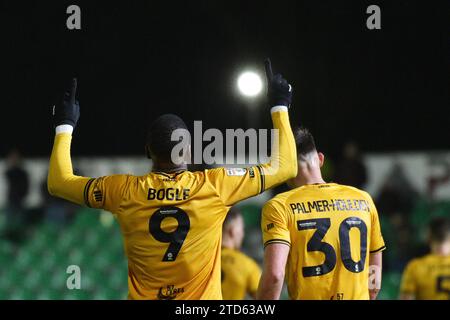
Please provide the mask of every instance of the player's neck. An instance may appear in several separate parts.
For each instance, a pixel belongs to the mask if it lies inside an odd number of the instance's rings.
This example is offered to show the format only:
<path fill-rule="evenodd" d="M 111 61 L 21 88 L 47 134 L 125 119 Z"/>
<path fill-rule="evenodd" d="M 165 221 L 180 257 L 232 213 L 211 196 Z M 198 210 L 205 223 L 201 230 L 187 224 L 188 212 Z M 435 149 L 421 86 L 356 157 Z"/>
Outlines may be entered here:
<path fill-rule="evenodd" d="M 308 179 L 306 179 L 304 185 L 316 184 L 320 184 L 327 183 L 322 179 L 321 175 L 320 177 L 312 177 Z"/>
<path fill-rule="evenodd" d="M 180 171 L 187 170 L 187 165 L 185 164 L 177 165 L 170 163 L 159 163 L 155 162 L 152 169 L 153 172 L 158 172 L 171 173 Z"/>
<path fill-rule="evenodd" d="M 446 244 L 432 244 L 431 246 L 431 250 L 432 254 L 442 256 L 450 256 L 450 246 Z"/>
<path fill-rule="evenodd" d="M 295 185 L 298 187 L 306 185 L 327 183 L 323 180 L 323 179 L 321 175 L 320 170 L 318 172 L 316 171 L 303 170 L 295 179 Z M 301 170 L 300 167 L 299 170 Z"/>
<path fill-rule="evenodd" d="M 231 238 L 224 236 L 222 239 L 222 247 L 225 248 L 232 249 L 236 249 L 235 246 L 234 242 Z"/>

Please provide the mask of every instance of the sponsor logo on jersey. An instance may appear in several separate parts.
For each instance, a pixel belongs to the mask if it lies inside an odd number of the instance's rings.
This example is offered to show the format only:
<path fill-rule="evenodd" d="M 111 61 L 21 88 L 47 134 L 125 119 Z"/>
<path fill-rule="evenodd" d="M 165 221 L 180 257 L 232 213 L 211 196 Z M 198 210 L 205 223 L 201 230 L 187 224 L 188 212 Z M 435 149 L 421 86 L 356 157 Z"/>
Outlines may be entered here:
<path fill-rule="evenodd" d="M 157 297 L 158 299 L 163 300 L 172 300 L 176 298 L 178 294 L 182 293 L 184 292 L 184 288 L 176 288 L 175 285 L 167 285 L 167 287 L 165 288 L 161 287 L 159 290 Z"/>
<path fill-rule="evenodd" d="M 248 169 L 242 168 L 229 168 L 227 169 L 226 170 L 226 174 L 229 176 L 242 176 L 246 174 L 247 170 Z"/>

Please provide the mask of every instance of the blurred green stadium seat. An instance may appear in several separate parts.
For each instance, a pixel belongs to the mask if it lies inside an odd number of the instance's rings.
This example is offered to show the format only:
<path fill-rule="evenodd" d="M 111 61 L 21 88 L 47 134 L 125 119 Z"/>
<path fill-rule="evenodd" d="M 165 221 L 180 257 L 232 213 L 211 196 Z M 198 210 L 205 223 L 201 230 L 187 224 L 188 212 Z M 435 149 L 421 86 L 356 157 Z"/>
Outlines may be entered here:
<path fill-rule="evenodd" d="M 246 229 L 257 228 L 261 227 L 260 226 L 261 208 L 261 206 L 257 204 L 246 204 L 238 207 L 242 210 L 241 211 L 244 219 Z"/>
<path fill-rule="evenodd" d="M 83 208 L 78 211 L 73 222 L 66 226 L 60 226 L 47 221 L 36 226 L 32 235 L 18 248 L 6 241 L 0 241 L 0 263 L 9 267 L 0 269 L 0 299 L 125 299 L 127 295 L 127 261 L 124 255 L 120 229 L 111 214 L 88 208 Z M 431 203 L 419 199 L 411 215 L 411 225 L 415 231 L 417 244 L 422 243 L 427 224 L 433 216 L 450 215 L 450 202 Z M 261 205 L 251 203 L 240 206 L 248 232 L 247 249 L 254 253 L 261 248 L 260 233 L 251 241 L 251 232 L 260 228 Z M 383 275 L 382 289 L 378 299 L 397 299 L 402 273 L 386 271 Z M 388 246 L 386 259 L 397 259 L 397 236 L 395 230 L 389 221 L 381 216 L 382 231 Z M 78 265 L 81 270 L 81 290 L 69 290 L 65 284 L 69 276 L 66 272 L 68 265 Z M 283 298 L 287 298 L 285 291 Z"/>
<path fill-rule="evenodd" d="M 438 217 L 450 217 L 450 201 L 443 201 L 431 202 L 425 199 L 418 199 L 412 212 L 411 224 L 414 229 L 416 235 L 415 239 L 417 244 L 422 243 L 426 243 L 426 231 L 429 223 L 433 218 Z"/>
<path fill-rule="evenodd" d="M 16 250 L 5 243 L 0 243 L 0 263 L 11 266 L 0 271 L 0 299 L 35 299 L 39 300 L 58 299 L 78 300 L 83 299 L 125 299 L 127 294 L 127 265 L 123 250 L 122 240 L 118 224 L 105 224 L 101 222 L 99 212 L 92 209 L 80 209 L 72 223 L 66 226 L 59 226 L 49 222 L 44 222 L 36 227 L 33 234 Z M 81 270 L 81 290 L 69 290 L 66 283 L 69 276 L 66 272 L 69 265 L 78 265 Z"/>

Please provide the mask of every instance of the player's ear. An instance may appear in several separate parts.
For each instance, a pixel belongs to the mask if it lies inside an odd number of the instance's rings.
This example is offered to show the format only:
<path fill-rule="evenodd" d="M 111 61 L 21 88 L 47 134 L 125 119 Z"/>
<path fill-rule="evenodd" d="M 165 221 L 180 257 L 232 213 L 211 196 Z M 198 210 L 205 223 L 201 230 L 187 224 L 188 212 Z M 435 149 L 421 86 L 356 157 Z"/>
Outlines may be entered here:
<path fill-rule="evenodd" d="M 325 157 L 323 153 L 319 152 L 318 151 L 319 164 L 321 168 L 323 166 Z"/>
<path fill-rule="evenodd" d="M 236 232 L 235 227 L 233 224 L 231 224 L 228 229 L 228 233 L 231 238 L 235 239 Z"/>
<path fill-rule="evenodd" d="M 150 151 L 148 145 L 145 145 L 145 152 L 148 159 L 152 159 Z"/>

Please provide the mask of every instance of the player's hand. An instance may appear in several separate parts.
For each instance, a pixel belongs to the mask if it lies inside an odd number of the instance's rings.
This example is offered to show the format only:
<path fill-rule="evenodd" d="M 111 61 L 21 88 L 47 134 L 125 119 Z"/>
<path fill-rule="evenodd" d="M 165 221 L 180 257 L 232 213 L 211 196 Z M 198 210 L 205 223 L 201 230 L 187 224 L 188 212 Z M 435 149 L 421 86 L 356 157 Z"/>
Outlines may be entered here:
<path fill-rule="evenodd" d="M 80 110 L 79 103 L 76 99 L 77 79 L 73 78 L 71 82 L 70 86 L 65 92 L 62 101 L 57 104 L 53 107 L 53 111 L 54 121 L 55 127 L 59 125 L 66 124 L 71 125 L 74 129 L 80 117 Z"/>
<path fill-rule="evenodd" d="M 290 84 L 279 74 L 273 74 L 272 69 L 271 63 L 270 59 L 265 59 L 265 69 L 267 81 L 267 92 L 269 105 L 272 107 L 275 106 L 285 106 L 290 107 L 292 100 L 292 88 Z"/>

